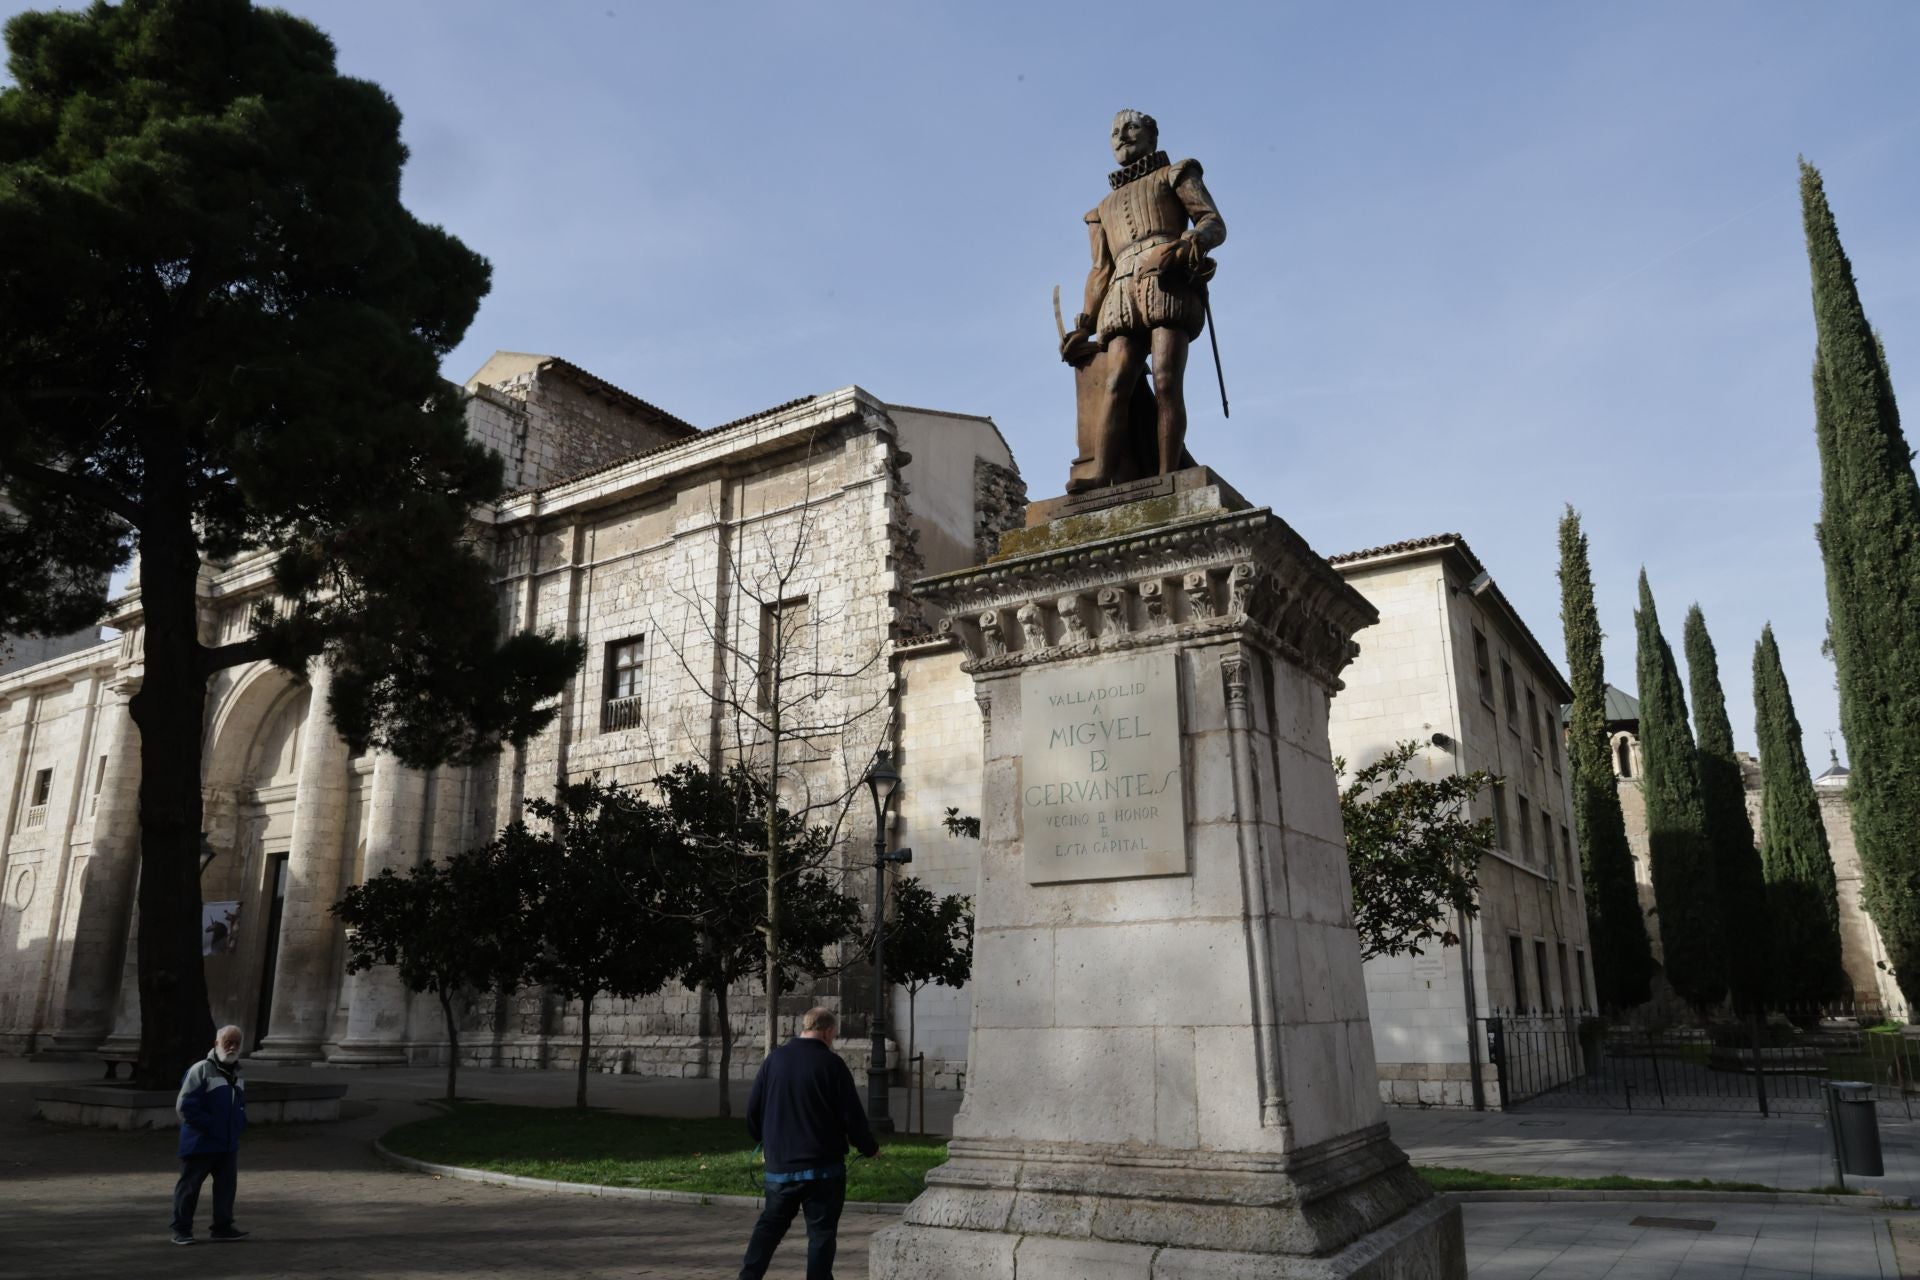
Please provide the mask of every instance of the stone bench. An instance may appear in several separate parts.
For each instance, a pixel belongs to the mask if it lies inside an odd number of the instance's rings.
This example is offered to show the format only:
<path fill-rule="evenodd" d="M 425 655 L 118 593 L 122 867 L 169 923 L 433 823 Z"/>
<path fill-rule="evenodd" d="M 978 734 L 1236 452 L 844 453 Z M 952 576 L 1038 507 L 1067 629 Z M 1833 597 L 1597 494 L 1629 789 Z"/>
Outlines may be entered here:
<path fill-rule="evenodd" d="M 138 1089 L 129 1084 L 48 1085 L 35 1092 L 35 1115 L 49 1121 L 117 1129 L 174 1128 L 180 1124 L 174 1109 L 177 1091 Z M 339 1119 L 341 1100 L 347 1092 L 346 1084 L 303 1084 L 248 1080 L 246 1087 L 248 1124 L 331 1121 Z"/>

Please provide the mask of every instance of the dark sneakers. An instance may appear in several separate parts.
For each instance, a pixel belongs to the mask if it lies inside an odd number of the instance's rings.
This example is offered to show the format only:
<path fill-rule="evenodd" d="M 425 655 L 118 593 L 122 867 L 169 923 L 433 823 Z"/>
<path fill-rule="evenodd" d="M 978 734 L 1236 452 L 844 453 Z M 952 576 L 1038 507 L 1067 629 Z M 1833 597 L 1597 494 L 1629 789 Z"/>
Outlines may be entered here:
<path fill-rule="evenodd" d="M 190 1232 L 180 1232 L 176 1231 L 171 1236 L 171 1243 L 178 1245 L 191 1245 L 195 1243 L 195 1238 Z"/>
<path fill-rule="evenodd" d="M 210 1239 L 217 1241 L 237 1241 L 245 1238 L 251 1233 L 231 1227 L 215 1227 L 210 1230 Z"/>

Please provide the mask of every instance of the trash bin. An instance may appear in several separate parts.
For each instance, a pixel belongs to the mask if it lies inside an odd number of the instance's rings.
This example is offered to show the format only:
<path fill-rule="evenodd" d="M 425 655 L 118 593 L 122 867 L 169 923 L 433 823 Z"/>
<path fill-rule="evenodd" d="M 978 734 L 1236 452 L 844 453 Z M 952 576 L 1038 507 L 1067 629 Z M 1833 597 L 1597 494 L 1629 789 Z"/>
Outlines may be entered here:
<path fill-rule="evenodd" d="M 1877 1177 L 1885 1175 L 1872 1086 L 1867 1082 L 1829 1081 L 1827 1085 L 1829 1119 L 1834 1145 L 1836 1166 L 1842 1174 Z"/>

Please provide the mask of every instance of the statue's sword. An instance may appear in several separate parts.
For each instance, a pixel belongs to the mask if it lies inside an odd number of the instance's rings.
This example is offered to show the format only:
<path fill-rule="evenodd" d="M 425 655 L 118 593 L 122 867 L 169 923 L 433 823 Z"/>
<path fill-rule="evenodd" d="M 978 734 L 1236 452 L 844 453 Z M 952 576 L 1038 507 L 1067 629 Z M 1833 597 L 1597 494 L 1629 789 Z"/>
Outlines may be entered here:
<path fill-rule="evenodd" d="M 1210 294 L 1203 295 L 1206 324 L 1216 368 L 1216 374 L 1222 401 L 1223 417 L 1230 417 L 1230 413 L 1224 383 L 1224 378 L 1219 355 L 1216 331 L 1210 305 Z M 1058 311 L 1058 295 L 1056 286 L 1056 314 Z"/>

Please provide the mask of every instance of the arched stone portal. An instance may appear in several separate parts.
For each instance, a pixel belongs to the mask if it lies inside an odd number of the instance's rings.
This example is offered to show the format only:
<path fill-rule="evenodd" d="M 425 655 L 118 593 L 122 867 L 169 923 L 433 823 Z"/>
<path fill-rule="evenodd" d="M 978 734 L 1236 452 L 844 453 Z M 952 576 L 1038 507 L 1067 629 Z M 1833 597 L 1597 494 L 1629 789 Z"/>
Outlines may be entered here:
<path fill-rule="evenodd" d="M 289 850 L 299 770 L 313 704 L 309 686 L 264 663 L 243 669 L 214 709 L 203 762 L 204 828 L 211 859 L 201 872 L 203 902 L 236 904 L 237 923 L 227 951 L 205 957 L 210 1002 L 216 1024 L 233 1023 L 244 1027 L 249 1045 L 258 1044 L 269 1001 L 279 939 L 275 899 L 281 864 Z"/>

